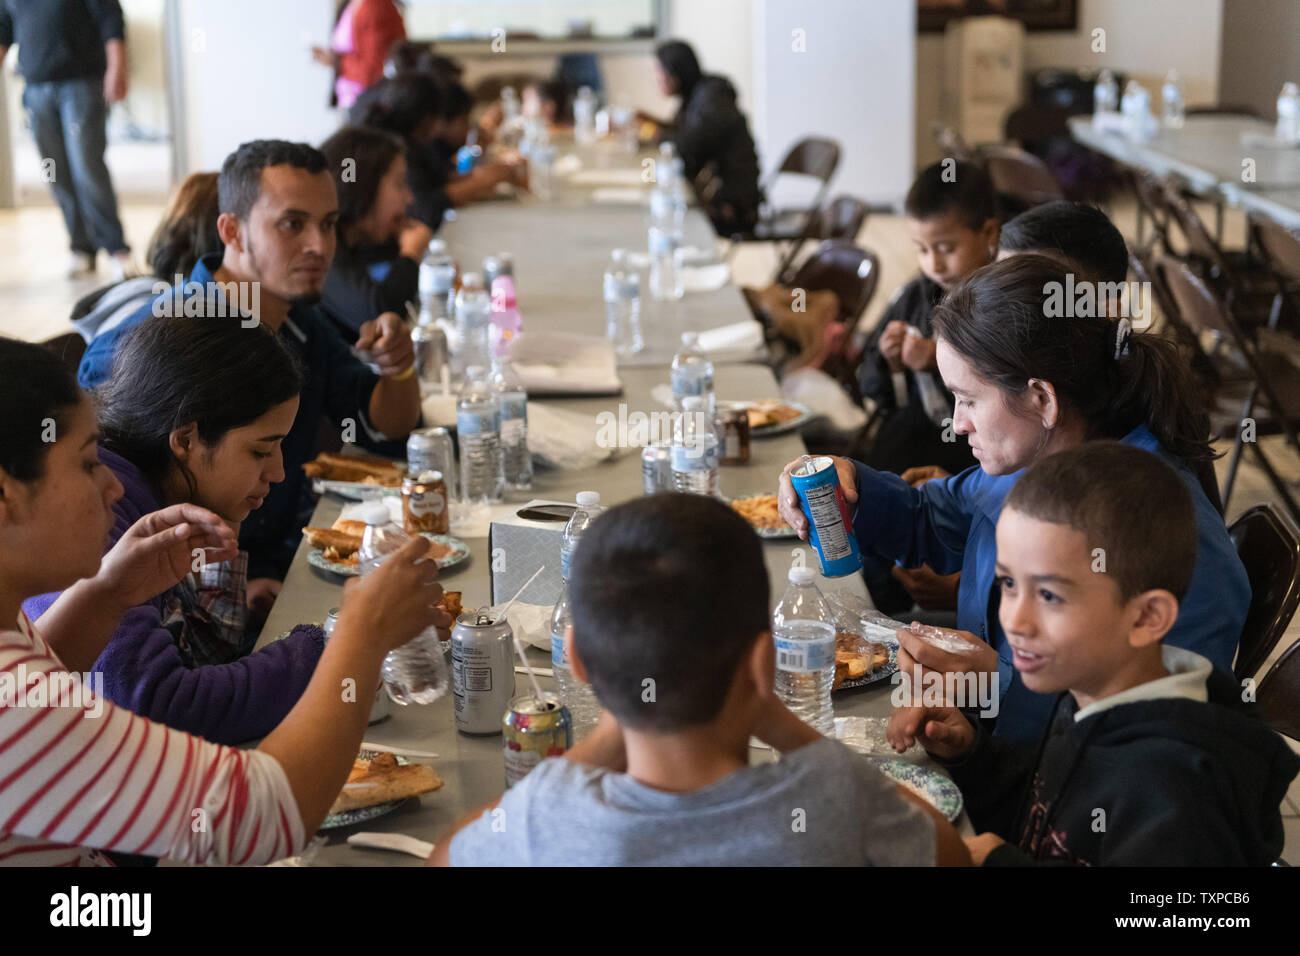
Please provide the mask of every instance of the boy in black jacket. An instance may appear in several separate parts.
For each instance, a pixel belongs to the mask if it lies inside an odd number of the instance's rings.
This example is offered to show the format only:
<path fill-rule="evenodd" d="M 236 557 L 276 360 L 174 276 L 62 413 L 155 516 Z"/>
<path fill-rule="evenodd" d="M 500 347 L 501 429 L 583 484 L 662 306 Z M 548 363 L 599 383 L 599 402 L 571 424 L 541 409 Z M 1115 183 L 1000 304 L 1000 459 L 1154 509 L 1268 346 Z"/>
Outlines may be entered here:
<path fill-rule="evenodd" d="M 1014 665 L 1032 691 L 1061 692 L 1052 721 L 1036 749 L 988 735 L 954 708 L 902 708 L 894 714 L 889 730 L 890 741 L 901 749 L 917 741 L 950 768 L 979 836 L 966 838 L 975 861 L 987 865 L 1266 865 L 1276 860 L 1284 842 L 1279 806 L 1300 760 L 1243 700 L 1242 688 L 1199 655 L 1159 643 L 1176 618 L 1195 558 L 1194 519 L 1188 493 L 1172 470 L 1149 452 L 1117 443 L 1096 441 L 1049 457 L 1030 467 L 1008 495 L 997 527 L 1000 620 L 1014 651 Z"/>

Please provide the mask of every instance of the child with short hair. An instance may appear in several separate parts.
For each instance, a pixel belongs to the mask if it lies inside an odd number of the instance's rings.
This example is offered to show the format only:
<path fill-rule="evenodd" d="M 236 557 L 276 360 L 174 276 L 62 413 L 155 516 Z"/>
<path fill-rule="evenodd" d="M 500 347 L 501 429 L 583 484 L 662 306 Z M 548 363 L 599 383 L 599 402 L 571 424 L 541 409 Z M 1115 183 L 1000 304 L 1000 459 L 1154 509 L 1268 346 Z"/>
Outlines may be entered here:
<path fill-rule="evenodd" d="M 989 865 L 1267 865 L 1276 859 L 1284 843 L 1279 807 L 1300 760 L 1243 700 L 1240 686 L 1199 654 L 1160 643 L 1174 622 L 1195 562 L 1196 530 L 1189 491 L 1172 469 L 1148 451 L 1115 442 L 1092 442 L 1048 457 L 1028 468 L 1007 497 L 996 529 L 1000 621 L 1014 652 L 1014 665 L 1029 690 L 1060 694 L 1049 726 L 1037 747 L 987 734 L 955 708 L 903 708 L 895 713 L 887 735 L 897 749 L 918 741 L 951 769 L 978 835 L 966 839 L 975 861 Z"/>
<path fill-rule="evenodd" d="M 431 863 L 459 865 L 918 865 L 968 863 L 960 840 L 948 821 L 878 772 L 870 762 L 800 721 L 776 698 L 767 577 L 760 540 L 734 511 L 711 497 L 662 493 L 620 505 L 595 520 L 575 555 L 569 583 L 574 619 L 566 647 L 576 676 L 589 680 L 607 712 L 595 731 L 563 757 L 547 758 L 504 796 L 476 812 L 440 840 Z M 757 736 L 784 754 L 778 763 L 750 767 L 750 736 Z"/>

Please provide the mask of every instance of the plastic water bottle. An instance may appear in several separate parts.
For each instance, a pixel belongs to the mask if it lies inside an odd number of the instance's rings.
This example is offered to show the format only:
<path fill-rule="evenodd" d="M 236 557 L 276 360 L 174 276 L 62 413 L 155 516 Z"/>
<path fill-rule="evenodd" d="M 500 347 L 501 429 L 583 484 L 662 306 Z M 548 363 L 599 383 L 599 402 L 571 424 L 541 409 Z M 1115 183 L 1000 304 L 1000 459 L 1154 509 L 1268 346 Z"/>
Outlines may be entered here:
<path fill-rule="evenodd" d="M 383 661 L 381 673 L 388 694 L 398 705 L 427 704 L 446 694 L 450 686 L 450 677 L 442 645 L 435 628 L 428 628 L 407 643 L 389 652 Z M 363 576 L 370 573 L 409 541 L 410 537 L 392 518 L 387 505 L 380 501 L 374 501 L 363 506 L 358 515 L 366 525 L 358 555 L 359 569 Z"/>
<path fill-rule="evenodd" d="M 467 371 L 467 377 L 459 396 L 457 422 L 460 451 L 461 490 L 464 497 L 473 503 L 484 497 L 493 502 L 502 501 L 504 481 L 500 436 L 500 415 L 497 397 L 487 384 L 484 366 L 472 366 Z"/>
<path fill-rule="evenodd" d="M 492 357 L 494 361 L 505 354 L 510 342 L 522 329 L 522 319 L 518 310 L 513 276 L 500 274 L 493 282 L 492 287 L 489 343 Z"/>
<path fill-rule="evenodd" d="M 714 496 L 718 495 L 719 467 L 718 442 L 712 423 L 712 415 L 707 411 L 708 403 L 704 396 L 688 396 L 683 401 L 684 409 L 676 424 L 671 451 L 671 465 L 674 489 L 681 492 Z"/>
<path fill-rule="evenodd" d="M 562 537 L 561 554 L 561 576 L 563 581 L 568 582 L 573 557 L 576 552 L 580 539 L 593 519 L 603 510 L 600 503 L 600 493 L 593 491 L 578 492 L 576 499 L 577 507 L 565 526 Z"/>
<path fill-rule="evenodd" d="M 698 334 L 693 332 L 685 332 L 681 338 L 681 347 L 672 360 L 671 377 L 674 411 L 680 412 L 684 411 L 683 399 L 692 396 L 701 396 L 707 399 L 707 411 L 711 420 L 716 408 L 714 393 L 714 365 L 698 347 Z"/>
<path fill-rule="evenodd" d="M 595 116 L 597 105 L 597 97 L 590 87 L 582 85 L 577 92 L 573 105 L 573 109 L 575 125 L 574 131 L 575 139 L 578 145 L 589 145 L 595 142 L 596 135 Z"/>
<path fill-rule="evenodd" d="M 564 645 L 566 632 L 572 625 L 572 616 L 569 599 L 568 585 L 565 583 L 553 611 L 550 624 L 552 668 L 561 699 L 570 712 L 575 740 L 585 736 L 596 724 L 600 716 L 601 706 L 591 686 L 579 680 L 571 669 Z"/>
<path fill-rule="evenodd" d="M 1166 128 L 1175 129 L 1182 129 L 1185 123 L 1185 103 L 1179 82 L 1179 77 L 1176 69 L 1171 69 L 1168 73 L 1162 88 L 1162 123 Z"/>
<path fill-rule="evenodd" d="M 445 240 L 435 239 L 430 242 L 419 269 L 419 294 L 422 312 L 427 310 L 435 323 L 451 317 L 452 299 L 456 269 L 454 260 L 448 252 Z"/>
<path fill-rule="evenodd" d="M 489 327 L 491 318 L 491 303 L 486 291 L 480 273 L 468 273 L 463 276 L 462 286 L 455 299 L 455 319 L 461 365 L 465 369 L 475 366 L 485 368 L 490 365 Z"/>
<path fill-rule="evenodd" d="M 1130 136 L 1136 139 L 1143 139 L 1147 138 L 1152 120 L 1150 110 L 1150 98 L 1146 89 L 1136 81 L 1130 80 L 1127 85 L 1121 103 L 1121 112 L 1125 118 Z"/>
<path fill-rule="evenodd" d="M 627 357 L 642 351 L 644 343 L 640 319 L 640 288 L 639 275 L 627 267 L 626 249 L 615 249 L 605 273 L 603 289 L 606 308 L 606 321 L 607 337 L 613 343 L 617 356 Z"/>
<path fill-rule="evenodd" d="M 1117 80 L 1109 69 L 1103 69 L 1099 75 L 1094 90 L 1094 115 L 1118 112 L 1119 104 L 1119 92 Z"/>
<path fill-rule="evenodd" d="M 802 566 L 789 569 L 789 586 L 773 614 L 773 634 L 776 658 L 775 690 L 778 698 L 800 718 L 823 734 L 834 734 L 831 691 L 834 680 L 836 626 L 830 607 L 814 583 L 815 570 Z"/>
<path fill-rule="evenodd" d="M 1300 89 L 1295 82 L 1286 82 L 1282 88 L 1276 103 L 1277 116 L 1275 136 L 1280 143 L 1291 145 L 1300 144 Z"/>
<path fill-rule="evenodd" d="M 653 225 L 649 230 L 648 240 L 650 259 L 650 268 L 649 279 L 651 294 L 658 300 L 680 299 L 684 293 L 683 277 L 681 263 L 680 237 L 670 231 Z"/>
<path fill-rule="evenodd" d="M 513 491 L 531 490 L 533 474 L 532 461 L 527 442 L 527 393 L 510 364 L 502 358 L 495 358 L 489 385 L 496 396 L 499 415 L 503 478 L 505 487 Z"/>
<path fill-rule="evenodd" d="M 591 687 L 577 678 L 573 673 L 564 650 L 565 633 L 572 621 L 568 592 L 568 584 L 573 556 L 583 535 L 591 522 L 601 511 L 599 492 L 583 491 L 576 496 L 577 508 L 566 525 L 562 536 L 561 561 L 562 593 L 552 613 L 551 630 L 552 666 L 562 699 L 570 711 L 574 724 L 575 737 L 583 735 L 594 726 L 599 717 L 601 708 Z"/>

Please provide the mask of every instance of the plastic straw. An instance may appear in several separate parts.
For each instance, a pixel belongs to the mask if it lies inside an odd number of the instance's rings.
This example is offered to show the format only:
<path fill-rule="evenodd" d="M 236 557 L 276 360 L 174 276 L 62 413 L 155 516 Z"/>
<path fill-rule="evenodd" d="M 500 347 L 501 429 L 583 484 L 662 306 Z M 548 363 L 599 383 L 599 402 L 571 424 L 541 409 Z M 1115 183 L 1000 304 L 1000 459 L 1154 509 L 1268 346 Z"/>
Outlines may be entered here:
<path fill-rule="evenodd" d="M 512 637 L 518 656 L 531 683 L 539 705 L 544 704 L 545 699 L 535 674 L 527 659 L 524 648 L 518 636 L 512 627 Z M 532 582 L 546 567 L 542 565 L 507 604 L 502 612 L 498 622 L 505 619 L 505 613 Z"/>

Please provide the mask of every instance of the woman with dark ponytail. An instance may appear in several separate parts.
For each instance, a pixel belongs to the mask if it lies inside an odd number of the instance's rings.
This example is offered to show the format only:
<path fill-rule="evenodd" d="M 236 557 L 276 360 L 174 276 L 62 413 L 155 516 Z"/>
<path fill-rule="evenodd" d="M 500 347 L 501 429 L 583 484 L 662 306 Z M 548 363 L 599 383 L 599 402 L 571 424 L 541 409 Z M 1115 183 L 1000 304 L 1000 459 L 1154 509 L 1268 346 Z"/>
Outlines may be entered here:
<path fill-rule="evenodd" d="M 843 458 L 835 462 L 850 504 L 858 504 L 853 522 L 860 545 L 908 568 L 927 564 L 942 575 L 962 571 L 958 600 L 958 628 L 988 646 L 971 657 L 948 654 L 903 633 L 899 665 L 910 670 L 914 662 L 933 670 L 996 672 L 1001 701 L 996 733 L 1023 739 L 1037 739 L 1051 710 L 1051 699 L 1027 690 L 1012 667 L 1012 654 L 996 616 L 994 531 L 1002 503 L 1021 470 L 1047 455 L 1091 440 L 1112 439 L 1156 453 L 1177 469 L 1193 496 L 1198 530 L 1196 567 L 1177 620 L 1164 642 L 1199 653 L 1229 674 L 1250 601 L 1250 586 L 1220 516 L 1197 473 L 1213 459 L 1208 418 L 1190 370 L 1170 342 L 1132 330 L 1127 320 L 1111 321 L 1102 309 L 1076 309 L 1077 302 L 1064 302 L 1065 267 L 1051 259 L 1030 253 L 984 267 L 951 291 L 932 313 L 940 373 L 955 397 L 952 437 L 965 435 L 979 464 L 959 474 L 913 488 L 900 478 Z M 788 477 L 793 461 L 781 477 L 781 514 L 804 536 L 808 527 Z"/>

